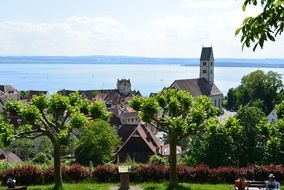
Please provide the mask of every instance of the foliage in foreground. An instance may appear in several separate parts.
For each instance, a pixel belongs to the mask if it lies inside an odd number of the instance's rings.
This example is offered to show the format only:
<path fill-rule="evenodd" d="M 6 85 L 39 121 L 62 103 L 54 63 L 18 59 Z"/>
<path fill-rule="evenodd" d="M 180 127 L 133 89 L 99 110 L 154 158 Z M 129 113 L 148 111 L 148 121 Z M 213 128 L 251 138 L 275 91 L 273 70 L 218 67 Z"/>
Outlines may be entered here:
<path fill-rule="evenodd" d="M 63 187 L 66 190 L 109 190 L 111 185 L 109 184 L 103 184 L 85 183 L 80 183 L 78 184 L 64 184 Z M 29 186 L 28 189 L 31 190 L 53 190 L 53 186 L 51 185 L 42 185 L 40 186 Z M 3 190 L 7 188 L 4 188 L 0 187 L 0 190 Z"/>
<path fill-rule="evenodd" d="M 11 101 L 6 104 L 5 111 L 11 116 L 22 119 L 20 126 L 16 127 L 11 124 L 0 114 L 0 138 L 5 144 L 9 144 L 16 139 L 21 138 L 27 138 L 34 139 L 38 137 L 45 136 L 49 138 L 53 146 L 54 176 L 55 189 L 59 189 L 62 185 L 61 162 L 61 154 L 64 146 L 67 146 L 72 141 L 71 134 L 74 130 L 79 130 L 87 126 L 90 121 L 99 119 L 108 120 L 110 115 L 103 102 L 99 101 L 89 102 L 78 94 L 80 93 L 73 93 L 68 96 L 64 96 L 60 94 L 54 94 L 49 98 L 45 97 L 45 95 L 34 96 L 31 104 L 25 104 L 20 101 Z"/>
<path fill-rule="evenodd" d="M 242 168 L 230 167 L 225 167 L 211 168 L 205 165 L 199 165 L 195 167 L 192 167 L 184 165 L 177 165 L 177 172 L 180 182 L 193 183 L 205 183 L 216 184 L 225 183 L 232 184 L 239 174 L 241 173 L 245 174 L 247 179 L 253 180 L 266 180 L 269 174 L 273 173 L 278 181 L 284 181 L 284 167 L 280 166 L 271 165 L 255 166 L 257 165 Z M 62 169 L 63 179 L 68 183 L 96 182 L 103 183 L 115 183 L 119 182 L 118 166 L 114 165 L 99 165 L 94 168 L 87 168 L 77 164 L 70 166 L 63 166 Z M 16 179 L 18 185 L 34 185 L 49 184 L 53 183 L 54 171 L 52 167 L 43 168 L 39 168 L 33 165 L 25 165 L 19 166 L 9 169 L 0 172 L 0 180 L 4 185 L 8 176 Z M 169 166 L 146 164 L 139 164 L 133 168 L 130 177 L 130 181 L 134 183 L 155 182 L 163 182 L 168 181 L 169 173 Z"/>
<path fill-rule="evenodd" d="M 142 121 L 150 123 L 157 128 L 162 131 L 168 133 L 168 137 L 170 146 L 170 152 L 169 165 L 170 163 L 169 181 L 171 186 L 174 187 L 178 185 L 178 177 L 176 169 L 177 158 L 176 151 L 176 147 L 181 140 L 186 137 L 192 134 L 196 134 L 203 130 L 205 126 L 203 122 L 216 116 L 218 112 L 217 108 L 213 106 L 212 101 L 208 97 L 204 96 L 200 96 L 194 99 L 192 97 L 188 92 L 182 90 L 174 89 L 166 89 L 161 92 L 153 96 L 149 97 L 139 97 L 137 96 L 132 99 L 130 105 L 134 110 L 138 111 L 141 117 Z"/>
<path fill-rule="evenodd" d="M 262 9 L 261 13 L 255 16 L 251 16 L 244 19 L 243 26 L 236 30 L 236 34 L 237 36 L 241 30 L 242 34 L 241 41 L 243 43 L 242 47 L 246 46 L 247 47 L 251 47 L 252 43 L 254 44 L 253 52 L 257 46 L 263 47 L 265 41 L 275 41 L 275 38 L 279 35 L 281 35 L 284 30 L 284 13 L 283 15 L 284 9 L 284 0 L 244 0 L 242 8 L 245 12 L 247 5 L 252 5 L 261 7 Z"/>
<path fill-rule="evenodd" d="M 233 165 L 238 166 L 245 166 L 255 164 L 261 165 L 264 164 L 273 164 L 277 165 L 279 164 L 284 165 L 283 155 L 284 157 L 284 121 L 281 113 L 284 113 L 284 109 L 280 109 L 280 107 L 284 107 L 284 102 L 279 105 L 279 114 L 278 121 L 274 123 L 270 123 L 263 112 L 259 108 L 252 106 L 242 106 L 235 117 L 230 117 L 223 123 L 214 122 L 209 120 L 206 124 L 205 130 L 203 131 L 201 135 L 192 135 L 189 140 L 190 140 L 187 147 L 185 146 L 184 150 L 188 150 L 183 157 L 183 162 L 189 165 L 196 165 L 202 163 L 209 165 L 210 167 L 227 166 Z"/>

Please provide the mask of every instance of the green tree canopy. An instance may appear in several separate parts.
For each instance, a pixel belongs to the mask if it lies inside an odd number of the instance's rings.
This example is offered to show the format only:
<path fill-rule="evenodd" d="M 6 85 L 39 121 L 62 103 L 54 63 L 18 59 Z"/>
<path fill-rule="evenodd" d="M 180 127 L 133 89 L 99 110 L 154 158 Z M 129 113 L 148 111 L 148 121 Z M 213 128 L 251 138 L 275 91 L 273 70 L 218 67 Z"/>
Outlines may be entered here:
<path fill-rule="evenodd" d="M 259 163 L 262 159 L 264 153 L 263 149 L 265 141 L 265 139 L 262 139 L 262 136 L 260 132 L 260 128 L 263 124 L 268 122 L 266 118 L 264 113 L 258 108 L 257 107 L 243 106 L 238 112 L 236 116 L 236 117 L 239 121 L 241 126 L 241 139 L 242 139 L 240 143 L 239 152 L 240 157 L 239 159 L 241 164 L 244 165 L 256 163 Z"/>
<path fill-rule="evenodd" d="M 16 154 L 17 155 L 23 160 L 26 161 L 33 158 L 35 156 L 36 152 L 35 148 L 35 144 L 33 140 L 24 138 L 25 139 L 18 139 L 12 142 L 9 146 L 5 147 L 5 149 Z"/>
<path fill-rule="evenodd" d="M 260 70 L 255 71 L 250 73 L 242 78 L 241 83 L 238 87 L 230 89 L 227 96 L 228 100 L 228 109 L 237 108 L 237 109 L 241 106 L 247 105 L 259 107 L 266 115 L 273 109 L 276 104 L 280 102 L 281 94 L 283 90 L 283 86 L 282 79 L 281 75 L 276 72 L 270 71 L 266 73 Z"/>
<path fill-rule="evenodd" d="M 243 43 L 242 47 L 246 46 L 247 47 L 251 47 L 252 43 L 254 44 L 253 52 L 257 46 L 263 47 L 265 41 L 275 41 L 275 38 L 283 32 L 284 28 L 284 0 L 245 0 L 242 7 L 245 12 L 247 5 L 262 6 L 262 12 L 256 16 L 251 16 L 244 19 L 242 27 L 238 28 L 236 31 L 236 35 L 242 32 L 241 42 Z"/>
<path fill-rule="evenodd" d="M 178 142 L 183 138 L 191 134 L 195 134 L 200 132 L 204 127 L 204 121 L 211 117 L 216 116 L 218 112 L 218 108 L 214 107 L 211 101 L 208 97 L 200 96 L 194 100 L 188 92 L 180 90 L 174 89 L 167 89 L 151 97 L 139 97 L 137 96 L 132 99 L 131 106 L 134 110 L 139 111 L 141 117 L 143 121 L 150 123 L 160 130 L 168 133 L 168 137 L 170 145 L 170 186 L 175 187 L 178 185 L 178 181 L 176 167 L 176 147 Z"/>
<path fill-rule="evenodd" d="M 62 181 L 60 155 L 62 148 L 70 143 L 71 132 L 83 128 L 88 124 L 90 120 L 99 119 L 107 120 L 110 115 L 104 106 L 104 103 L 98 101 L 90 102 L 83 98 L 77 93 L 73 93 L 68 96 L 64 96 L 59 94 L 55 94 L 48 98 L 43 95 L 33 97 L 31 104 L 24 104 L 19 101 L 12 101 L 7 103 L 5 110 L 10 116 L 22 118 L 21 126 L 15 127 L 10 124 L 0 115 L 0 137 L 3 142 L 7 144 L 19 138 L 29 138 L 33 139 L 42 136 L 48 137 L 52 143 L 53 147 L 53 152 L 55 176 L 55 189 L 62 188 Z"/>
<path fill-rule="evenodd" d="M 277 122 L 271 125 L 270 128 L 269 133 L 270 131 L 270 137 L 267 142 L 267 154 L 268 158 L 267 159 L 271 162 L 269 163 L 280 164 L 284 165 L 283 155 L 284 157 L 284 122 L 283 118 L 280 118 Z"/>
<path fill-rule="evenodd" d="M 197 162 L 192 164 L 198 164 L 203 163 L 208 165 L 211 167 L 217 167 L 221 165 L 228 165 L 231 161 L 231 146 L 232 144 L 230 140 L 230 135 L 227 134 L 226 129 L 223 125 L 218 122 L 217 118 L 211 118 L 206 120 L 204 126 L 204 130 L 201 134 L 197 135 L 193 135 L 189 137 L 191 140 L 191 145 L 186 153 L 187 158 L 190 158 L 189 161 Z"/>
<path fill-rule="evenodd" d="M 89 165 L 91 161 L 94 165 L 106 163 L 110 162 L 113 158 L 116 152 L 118 144 L 119 146 L 120 141 L 119 137 L 115 134 L 114 130 L 108 122 L 102 120 L 98 120 L 90 124 L 90 126 L 82 130 L 82 134 L 78 145 L 75 150 L 75 156 L 77 161 L 81 164 Z"/>

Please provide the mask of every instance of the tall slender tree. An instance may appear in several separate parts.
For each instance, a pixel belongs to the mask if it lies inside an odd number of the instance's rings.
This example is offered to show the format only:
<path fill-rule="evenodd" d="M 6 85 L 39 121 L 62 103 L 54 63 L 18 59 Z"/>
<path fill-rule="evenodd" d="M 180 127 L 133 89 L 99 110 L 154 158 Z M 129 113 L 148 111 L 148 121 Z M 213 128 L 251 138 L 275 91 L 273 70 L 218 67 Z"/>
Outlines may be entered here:
<path fill-rule="evenodd" d="M 176 156 L 176 147 L 181 139 L 190 135 L 199 133 L 204 127 L 204 121 L 209 118 L 215 116 L 218 112 L 217 108 L 213 106 L 213 105 L 210 99 L 204 96 L 200 96 L 194 100 L 188 92 L 180 90 L 174 89 L 167 89 L 151 97 L 134 97 L 130 105 L 135 110 L 139 111 L 142 120 L 146 122 L 151 124 L 160 130 L 168 133 L 168 137 L 170 145 L 170 187 L 178 187 L 178 178 L 176 168 L 177 161 Z"/>
<path fill-rule="evenodd" d="M 108 120 L 110 115 L 103 103 L 98 101 L 92 102 L 82 98 L 78 93 L 72 93 L 70 96 L 64 96 L 59 94 L 55 94 L 48 98 L 43 95 L 34 97 L 31 104 L 24 104 L 18 101 L 12 101 L 7 103 L 5 110 L 10 116 L 16 116 L 22 119 L 21 126 L 16 127 L 6 122 L 3 116 L 0 117 L 0 137 L 4 143 L 8 143 L 18 138 L 29 138 L 33 139 L 42 136 L 48 137 L 52 143 L 53 147 L 54 168 L 55 174 L 55 189 L 62 189 L 61 161 L 60 158 L 62 147 L 70 142 L 70 137 L 72 132 L 86 126 L 90 120 L 94 120 L 99 119 Z"/>

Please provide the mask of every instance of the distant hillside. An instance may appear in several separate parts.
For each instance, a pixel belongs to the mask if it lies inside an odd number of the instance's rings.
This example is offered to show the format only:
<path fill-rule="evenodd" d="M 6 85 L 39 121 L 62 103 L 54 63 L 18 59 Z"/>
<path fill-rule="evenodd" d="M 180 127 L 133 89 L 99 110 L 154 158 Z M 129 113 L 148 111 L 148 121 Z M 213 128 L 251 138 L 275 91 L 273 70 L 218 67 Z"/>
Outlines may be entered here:
<path fill-rule="evenodd" d="M 176 64 L 184 66 L 199 66 L 199 58 L 155 58 L 145 57 L 111 56 L 2 56 L 0 59 L 0 64 Z M 284 59 L 249 59 L 221 58 L 217 58 L 215 67 L 261 67 L 280 68 L 284 68 Z"/>

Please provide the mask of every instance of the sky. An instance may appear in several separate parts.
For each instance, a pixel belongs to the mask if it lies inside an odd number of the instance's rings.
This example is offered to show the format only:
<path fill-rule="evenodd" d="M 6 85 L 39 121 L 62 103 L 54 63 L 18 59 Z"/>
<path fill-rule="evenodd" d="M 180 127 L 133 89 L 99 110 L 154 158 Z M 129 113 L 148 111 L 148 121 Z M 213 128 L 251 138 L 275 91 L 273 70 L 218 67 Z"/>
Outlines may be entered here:
<path fill-rule="evenodd" d="M 255 53 L 250 49 L 241 50 L 240 36 L 234 36 L 235 30 L 241 26 L 242 21 L 246 16 L 255 15 L 259 12 L 260 8 L 250 8 L 245 12 L 241 11 L 243 0 L 0 0 L 0 56 L 27 55 L 66 55 L 70 56 L 87 55 L 115 55 L 157 57 L 176 57 L 195 58 L 199 57 L 202 46 L 213 46 L 215 58 L 250 58 L 254 59 L 265 58 L 284 58 L 284 35 L 278 37 L 276 42 L 267 42 L 263 49 L 258 48 Z"/>

